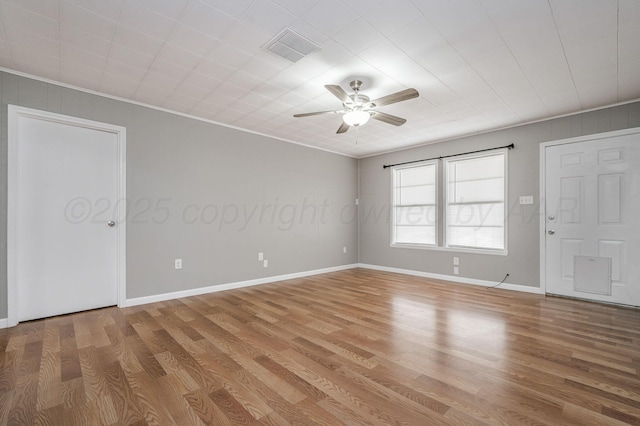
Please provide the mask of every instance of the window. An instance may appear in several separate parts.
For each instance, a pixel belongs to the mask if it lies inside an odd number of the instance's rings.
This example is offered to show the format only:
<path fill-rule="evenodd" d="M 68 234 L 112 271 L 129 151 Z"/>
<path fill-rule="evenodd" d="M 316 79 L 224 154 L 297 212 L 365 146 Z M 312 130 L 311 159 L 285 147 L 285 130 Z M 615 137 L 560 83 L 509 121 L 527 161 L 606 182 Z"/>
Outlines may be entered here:
<path fill-rule="evenodd" d="M 446 228 L 445 233 L 446 247 L 455 247 L 494 250 L 505 250 L 505 196 L 506 190 L 505 173 L 506 155 L 504 151 L 497 154 L 467 157 L 460 159 L 451 159 L 445 160 L 446 203 Z"/>
<path fill-rule="evenodd" d="M 395 167 L 392 170 L 392 233 L 391 242 L 393 246 L 403 246 L 458 250 L 481 250 L 485 252 L 506 253 L 506 179 L 507 149 L 486 153 L 465 155 Z M 438 164 L 441 160 L 443 168 L 439 169 Z"/>
<path fill-rule="evenodd" d="M 393 215 L 392 244 L 437 245 L 436 232 L 437 215 L 436 202 L 437 164 L 433 161 L 411 166 L 393 169 Z"/>

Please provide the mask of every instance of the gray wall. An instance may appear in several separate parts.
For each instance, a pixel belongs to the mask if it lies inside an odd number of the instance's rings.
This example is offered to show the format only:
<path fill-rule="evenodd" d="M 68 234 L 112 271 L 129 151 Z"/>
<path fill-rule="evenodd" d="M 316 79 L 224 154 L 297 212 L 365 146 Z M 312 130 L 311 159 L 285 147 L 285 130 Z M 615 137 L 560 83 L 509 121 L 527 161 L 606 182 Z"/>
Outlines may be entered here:
<path fill-rule="evenodd" d="M 127 298 L 133 298 L 239 281 L 357 263 L 357 221 L 352 212 L 357 193 L 357 160 L 86 93 L 6 73 L 0 72 L 0 319 L 7 316 L 6 249 L 7 167 L 7 104 L 13 104 L 123 126 L 127 128 L 127 194 L 130 210 L 127 221 Z M 269 261 L 269 268 L 263 268 L 256 256 L 261 250 Z M 173 268 L 174 258 L 183 258 L 183 269 L 178 271 Z"/>
<path fill-rule="evenodd" d="M 539 268 L 539 144 L 543 142 L 640 126 L 640 102 L 483 134 L 367 158 L 360 160 L 360 210 L 359 261 L 363 263 L 445 275 L 453 275 L 453 255 L 460 258 L 460 277 L 492 281 L 499 281 L 509 272 L 508 283 L 540 287 Z M 390 247 L 389 205 L 390 201 L 390 169 L 383 169 L 383 165 L 434 157 L 505 145 L 515 143 L 515 149 L 509 151 L 508 196 L 509 209 L 508 224 L 508 256 L 461 253 L 437 250 L 398 248 Z M 521 195 L 533 195 L 535 202 L 533 206 L 519 206 L 518 201 Z"/>
<path fill-rule="evenodd" d="M 515 143 L 517 148 L 509 152 L 509 255 L 505 256 L 460 253 L 460 276 L 498 282 L 507 272 L 511 275 L 506 282 L 539 287 L 539 206 L 518 206 L 519 195 L 532 195 L 539 200 L 539 142 L 640 126 L 640 103 L 631 104 L 357 160 L 219 126 L 6 73 L 0 73 L 0 318 L 6 318 L 7 104 L 13 104 L 127 127 L 127 196 L 130 208 L 127 226 L 127 298 L 134 298 L 232 282 L 349 264 L 356 262 L 450 275 L 454 253 L 444 251 L 391 248 L 389 219 L 390 175 L 381 165 Z M 263 251 L 270 264 L 265 270 L 257 260 L 258 251 Z M 359 187 L 359 233 L 353 203 Z M 173 269 L 173 258 L 182 258 L 185 266 L 180 272 Z"/>

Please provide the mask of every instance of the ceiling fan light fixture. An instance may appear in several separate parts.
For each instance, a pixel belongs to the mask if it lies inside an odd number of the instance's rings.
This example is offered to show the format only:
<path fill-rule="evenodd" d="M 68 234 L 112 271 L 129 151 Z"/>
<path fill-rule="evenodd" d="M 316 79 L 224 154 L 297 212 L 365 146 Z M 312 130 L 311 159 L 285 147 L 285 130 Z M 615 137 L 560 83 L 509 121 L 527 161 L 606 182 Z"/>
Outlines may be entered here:
<path fill-rule="evenodd" d="M 401 126 L 407 121 L 406 119 L 382 112 L 377 110 L 378 107 L 392 104 L 415 98 L 419 96 L 418 90 L 412 88 L 404 90 L 381 97 L 371 101 L 369 97 L 359 92 L 362 85 L 362 80 L 353 80 L 350 85 L 354 93 L 350 95 L 339 85 L 325 85 L 324 87 L 333 95 L 342 102 L 343 110 L 324 111 L 320 111 L 308 113 L 294 114 L 293 117 L 305 117 L 328 114 L 342 114 L 343 121 L 335 134 L 342 134 L 348 131 L 350 127 L 358 127 L 367 123 L 370 118 L 389 124 L 396 126 Z"/>
<path fill-rule="evenodd" d="M 345 113 L 343 116 L 343 120 L 347 125 L 351 126 L 355 126 L 355 127 L 363 125 L 369 121 L 370 117 L 370 113 L 360 110 L 356 110 Z"/>

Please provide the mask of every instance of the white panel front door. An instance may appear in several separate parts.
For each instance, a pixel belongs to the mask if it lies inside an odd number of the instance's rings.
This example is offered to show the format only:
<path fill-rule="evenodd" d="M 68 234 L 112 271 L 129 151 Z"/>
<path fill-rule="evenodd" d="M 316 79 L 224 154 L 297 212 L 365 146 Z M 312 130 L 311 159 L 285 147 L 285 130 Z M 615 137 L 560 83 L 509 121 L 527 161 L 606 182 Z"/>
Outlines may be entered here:
<path fill-rule="evenodd" d="M 545 146 L 545 194 L 546 199 L 545 236 L 546 293 L 640 306 L 640 133 L 633 133 L 587 141 Z"/>
<path fill-rule="evenodd" d="M 18 292 L 18 319 L 21 321 L 113 305 L 118 303 L 117 269 L 118 239 L 117 223 L 118 169 L 118 135 L 114 133 L 35 117 L 19 116 L 17 120 L 17 258 L 16 273 Z"/>

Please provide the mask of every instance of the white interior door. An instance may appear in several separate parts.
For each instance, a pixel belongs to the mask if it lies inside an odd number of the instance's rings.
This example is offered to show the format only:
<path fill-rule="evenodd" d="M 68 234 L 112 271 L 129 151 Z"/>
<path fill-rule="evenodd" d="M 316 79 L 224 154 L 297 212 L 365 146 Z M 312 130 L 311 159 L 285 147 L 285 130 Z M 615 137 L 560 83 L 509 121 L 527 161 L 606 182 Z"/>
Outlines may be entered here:
<path fill-rule="evenodd" d="M 11 208 L 15 214 L 9 225 L 15 225 L 15 257 L 10 279 L 17 294 L 17 320 L 22 321 L 118 304 L 119 246 L 120 207 L 117 202 L 120 188 L 120 150 L 118 133 L 49 117 L 22 115 L 15 116 L 15 150 L 13 170 L 16 192 Z"/>
<path fill-rule="evenodd" d="M 620 135 L 544 147 L 546 216 L 545 221 L 545 271 L 546 293 L 631 305 L 640 305 L 640 200 L 640 133 L 624 132 Z"/>

